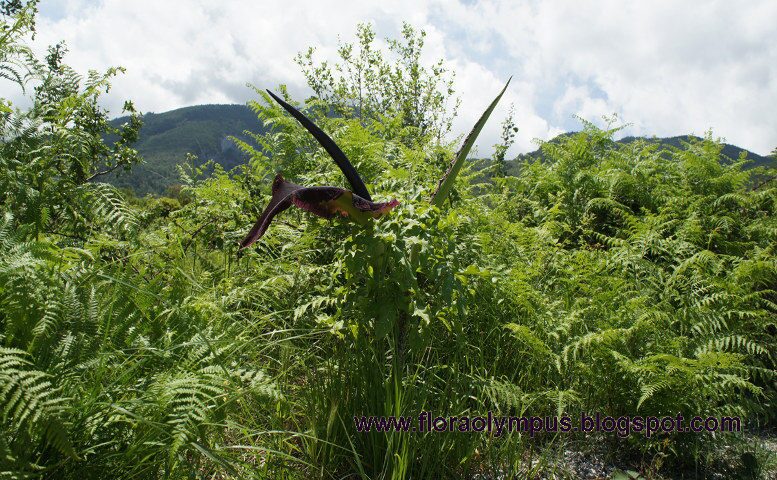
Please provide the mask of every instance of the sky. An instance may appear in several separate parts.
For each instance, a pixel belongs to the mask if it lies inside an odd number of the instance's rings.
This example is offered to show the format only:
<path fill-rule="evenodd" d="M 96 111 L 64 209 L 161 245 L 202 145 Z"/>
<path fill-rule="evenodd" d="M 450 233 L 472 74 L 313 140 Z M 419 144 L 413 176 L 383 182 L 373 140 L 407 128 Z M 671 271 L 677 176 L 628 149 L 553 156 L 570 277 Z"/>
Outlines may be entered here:
<path fill-rule="evenodd" d="M 311 93 L 299 68 L 293 60 L 297 53 L 315 45 L 317 60 L 335 60 L 338 41 L 353 41 L 358 22 L 371 22 L 383 46 L 386 38 L 399 38 L 404 20 L 427 32 L 423 62 L 430 64 L 441 58 L 456 74 L 456 90 L 462 101 L 452 134 L 465 134 L 511 75 L 513 82 L 478 140 L 478 154 L 488 155 L 499 140 L 500 124 L 512 102 L 519 131 L 511 155 L 536 149 L 536 139 L 547 140 L 560 133 L 582 128 L 576 115 L 603 127 L 603 116 L 617 115 L 620 123 L 629 125 L 620 135 L 670 136 L 707 133 L 760 154 L 767 154 L 777 146 L 777 1 L 630 1 L 616 0 L 539 2 L 508 0 L 503 1 L 407 0 L 373 2 L 362 0 L 325 1 L 175 0 L 41 0 L 35 49 L 64 40 L 70 50 L 64 61 L 80 72 L 120 65 L 128 71 L 116 79 L 103 105 L 117 116 L 125 99 L 131 99 L 140 111 L 157 113 L 185 106 L 212 103 L 244 103 L 257 97 L 247 83 L 268 89 L 284 83 L 299 102 Z M 20 93 L 0 83 L 0 96 L 21 102 Z"/>

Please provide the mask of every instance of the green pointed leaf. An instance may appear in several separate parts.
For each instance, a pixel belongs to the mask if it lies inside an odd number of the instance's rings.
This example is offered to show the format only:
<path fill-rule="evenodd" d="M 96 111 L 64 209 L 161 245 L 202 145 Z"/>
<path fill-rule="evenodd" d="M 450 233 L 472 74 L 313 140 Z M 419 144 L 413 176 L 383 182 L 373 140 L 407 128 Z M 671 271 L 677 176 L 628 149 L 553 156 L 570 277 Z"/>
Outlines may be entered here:
<path fill-rule="evenodd" d="M 506 84 L 503 89 L 482 115 L 471 131 L 465 139 L 461 147 L 452 161 L 450 166 L 447 172 L 439 182 L 438 187 L 432 198 L 432 204 L 439 207 L 447 197 L 464 162 L 470 150 L 488 119 L 501 98 L 510 82 L 512 76 Z"/>

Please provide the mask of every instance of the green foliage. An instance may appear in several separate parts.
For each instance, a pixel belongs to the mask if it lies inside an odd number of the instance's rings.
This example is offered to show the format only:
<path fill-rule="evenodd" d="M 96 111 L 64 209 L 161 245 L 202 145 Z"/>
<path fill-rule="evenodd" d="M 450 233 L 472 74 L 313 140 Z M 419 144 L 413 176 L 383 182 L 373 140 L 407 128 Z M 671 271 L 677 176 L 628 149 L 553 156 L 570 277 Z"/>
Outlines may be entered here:
<path fill-rule="evenodd" d="M 455 154 L 431 133 L 439 123 L 416 123 L 400 96 L 354 109 L 355 90 L 319 88 L 341 97 L 313 97 L 306 110 L 338 143 L 373 191 L 402 202 L 389 216 L 360 226 L 336 219 L 330 222 L 290 209 L 277 217 L 272 234 L 238 255 L 238 242 L 267 201 L 271 179 L 279 170 L 296 183 L 343 185 L 342 175 L 302 127 L 264 94 L 250 106 L 269 130 L 237 143 L 251 160 L 231 170 L 190 159 L 179 168 L 182 185 L 167 198 L 136 199 L 89 178 L 107 169 L 134 163 L 128 150 L 137 125 L 113 133 L 95 102 L 107 85 L 104 75 L 81 79 L 61 63 L 62 48 L 53 49 L 47 66 L 31 62 L 43 80 L 31 111 L 4 110 L 0 151 L 0 471 L 7 478 L 526 478 L 574 475 L 562 461 L 566 451 L 606 454 L 628 476 L 688 475 L 769 478 L 775 459 L 751 432 L 775 426 L 776 203 L 774 182 L 753 183 L 776 173 L 767 166 L 745 171 L 743 161 L 722 156 L 722 145 L 708 136 L 668 150 L 648 141 L 614 142 L 615 126 L 603 130 L 583 121 L 583 131 L 542 145 L 543 161 L 525 160 L 517 176 L 470 183 L 477 175 L 463 159 L 454 201 L 443 209 L 428 203 L 444 161 Z M 440 416 L 592 414 L 740 416 L 748 432 L 617 437 L 613 434 L 489 435 L 485 433 L 356 432 L 354 415 L 418 415 L 423 410 Z M 32 9 L 14 10 L 17 32 L 32 27 Z M 17 56 L 20 34 L 3 47 L 4 61 Z M 378 56 L 375 52 L 348 56 L 351 68 Z M 414 79 L 396 76 L 397 85 L 415 86 Z M 327 116 L 345 104 L 350 115 Z M 363 26 L 361 45 L 374 45 Z"/>
<path fill-rule="evenodd" d="M 420 61 L 426 33 L 415 29 L 408 23 L 403 24 L 401 40 L 387 38 L 388 52 L 383 52 L 377 47 L 373 27 L 368 23 L 359 23 L 356 33 L 358 44 L 340 43 L 338 49 L 339 62 L 331 66 L 327 61 L 316 64 L 314 57 L 315 49 L 311 47 L 305 52 L 297 55 L 296 60 L 316 98 L 320 100 L 337 114 L 350 118 L 357 118 L 364 124 L 372 122 L 401 127 L 394 133 L 394 128 L 388 131 L 401 137 L 405 142 L 427 137 L 440 141 L 450 130 L 460 102 L 454 95 L 454 74 L 440 60 L 429 68 Z"/>
<path fill-rule="evenodd" d="M 494 153 L 492 157 L 495 166 L 494 177 L 504 177 L 507 173 L 506 154 L 509 149 L 514 143 L 518 128 L 515 124 L 514 118 L 515 112 L 513 103 L 511 104 L 508 115 L 502 122 L 501 143 L 494 145 Z"/>
<path fill-rule="evenodd" d="M 519 178 L 503 179 L 490 188 L 466 189 L 460 194 L 468 201 L 456 204 L 446 214 L 424 205 L 424 192 L 406 172 L 428 153 L 404 149 L 398 158 L 381 156 L 394 145 L 345 120 L 332 120 L 330 131 L 342 132 L 337 143 L 348 145 L 349 136 L 384 147 L 347 153 L 357 165 L 383 168 L 384 175 L 370 178 L 374 189 L 403 199 L 403 207 L 365 230 L 298 217 L 288 223 L 299 226 L 252 252 L 260 266 L 291 254 L 300 262 L 291 268 L 296 284 L 291 323 L 298 330 L 316 332 L 314 339 L 295 339 L 295 360 L 310 372 L 292 398 L 299 398 L 300 428 L 305 428 L 304 459 L 322 472 L 358 472 L 368 478 L 457 477 L 487 471 L 525 474 L 532 470 L 521 454 L 534 443 L 522 437 L 497 439 L 413 433 L 355 433 L 351 423 L 352 415 L 417 415 L 421 409 L 458 417 L 493 410 L 505 414 L 552 415 L 598 411 L 613 415 L 740 415 L 752 428 L 772 424 L 774 400 L 774 190 L 751 190 L 743 162 L 731 162 L 720 155 L 721 145 L 708 138 L 663 153 L 649 143 L 618 144 L 611 139 L 618 129 L 600 130 L 585 122 L 583 132 L 542 147 L 548 161 L 524 164 Z M 320 153 L 298 129 L 269 108 L 256 103 L 257 112 L 284 125 L 265 138 L 271 151 L 288 152 L 269 158 L 255 153 L 252 167 L 264 180 L 272 170 L 294 171 L 306 181 L 337 182 L 336 172 Z M 711 468 L 722 440 L 679 434 L 673 442 L 674 454 L 665 460 L 668 437 L 614 439 L 610 447 L 624 458 L 652 457 L 648 471 L 662 464 L 681 469 L 686 453 L 701 468 Z"/>
<path fill-rule="evenodd" d="M 62 44 L 50 48 L 45 63 L 39 62 L 22 42 L 23 37 L 33 27 L 34 1 L 13 16 L 4 20 L 2 29 L 6 31 L 2 56 L 5 63 L 24 62 L 30 74 L 24 77 L 14 76 L 16 86 L 23 89 L 27 83 L 35 83 L 32 109 L 26 112 L 8 107 L 0 117 L 0 203 L 13 212 L 18 224 L 33 224 L 37 233 L 44 232 L 80 237 L 83 231 L 96 227 L 101 218 L 93 213 L 109 210 L 114 212 L 110 220 L 124 220 L 116 210 L 116 194 L 107 186 L 93 183 L 101 176 L 118 169 L 128 169 L 140 160 L 131 145 L 137 138 L 141 124 L 130 101 L 125 103 L 124 110 L 133 114 L 121 128 L 115 128 L 110 125 L 105 111 L 98 106 L 99 96 L 110 89 L 109 79 L 122 70 L 114 67 L 102 75 L 92 70 L 85 79 L 62 62 L 66 50 Z M 103 135 L 112 135 L 117 139 L 110 145 L 103 142 Z M 123 221 L 116 225 L 121 228 L 125 226 Z"/>

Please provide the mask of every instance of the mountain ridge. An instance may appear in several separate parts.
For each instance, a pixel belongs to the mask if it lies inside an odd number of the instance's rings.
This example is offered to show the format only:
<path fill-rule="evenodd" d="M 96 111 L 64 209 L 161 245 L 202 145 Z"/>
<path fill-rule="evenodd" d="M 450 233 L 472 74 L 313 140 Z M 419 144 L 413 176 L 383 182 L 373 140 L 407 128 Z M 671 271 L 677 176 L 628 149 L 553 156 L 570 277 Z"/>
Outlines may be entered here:
<path fill-rule="evenodd" d="M 212 159 L 228 170 L 245 161 L 245 156 L 228 137 L 233 136 L 252 143 L 250 138 L 243 132 L 262 133 L 267 130 L 249 106 L 237 104 L 211 104 L 190 106 L 160 113 L 147 113 L 143 115 L 144 124 L 135 147 L 146 162 L 133 167 L 130 172 L 116 173 L 106 177 L 106 181 L 118 187 L 132 189 L 137 195 L 154 194 L 164 194 L 167 188 L 179 183 L 176 166 L 186 160 L 187 152 L 196 155 L 200 164 Z M 736 160 L 742 152 L 746 152 L 748 159 L 753 160 L 749 167 L 770 164 L 774 164 L 774 160 L 738 146 L 725 143 L 721 154 Z M 641 137 L 627 136 L 615 141 L 619 143 L 630 143 L 639 139 L 649 142 L 657 142 L 665 146 L 680 147 L 682 143 L 698 137 L 687 135 L 670 137 Z M 542 153 L 539 149 L 518 155 L 511 161 L 509 171 L 514 173 L 522 159 L 541 159 Z M 126 121 L 128 117 L 119 117 L 110 121 L 117 127 Z M 550 142 L 577 132 L 567 132 L 555 137 Z"/>

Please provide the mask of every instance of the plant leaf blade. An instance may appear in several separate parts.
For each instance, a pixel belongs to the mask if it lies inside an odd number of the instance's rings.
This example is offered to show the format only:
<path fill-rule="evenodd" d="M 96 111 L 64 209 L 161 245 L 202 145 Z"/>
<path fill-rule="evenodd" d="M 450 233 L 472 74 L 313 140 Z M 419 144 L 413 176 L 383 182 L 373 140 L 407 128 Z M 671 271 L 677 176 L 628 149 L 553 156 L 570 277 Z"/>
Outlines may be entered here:
<path fill-rule="evenodd" d="M 447 197 L 454 183 L 457 176 L 463 165 L 470 150 L 488 119 L 508 87 L 512 77 L 510 77 L 500 93 L 492 102 L 482 115 L 464 141 L 462 145 L 452 161 L 448 170 L 440 180 L 437 188 L 432 197 L 432 204 L 439 208 Z"/>
<path fill-rule="evenodd" d="M 277 96 L 268 89 L 267 91 L 272 98 L 277 102 L 290 114 L 301 123 L 304 128 L 314 137 L 330 156 L 341 170 L 355 193 L 363 198 L 371 201 L 371 197 L 363 181 L 356 170 L 342 151 L 330 137 L 313 122 L 298 110 Z"/>

